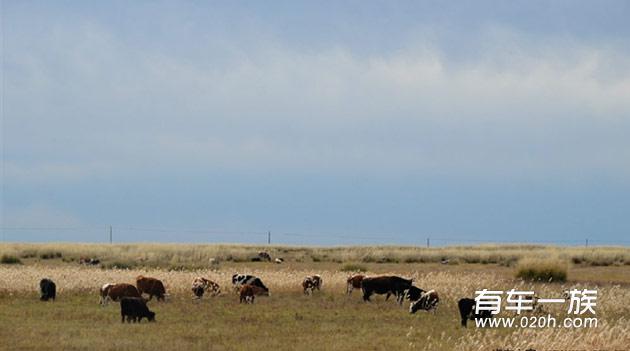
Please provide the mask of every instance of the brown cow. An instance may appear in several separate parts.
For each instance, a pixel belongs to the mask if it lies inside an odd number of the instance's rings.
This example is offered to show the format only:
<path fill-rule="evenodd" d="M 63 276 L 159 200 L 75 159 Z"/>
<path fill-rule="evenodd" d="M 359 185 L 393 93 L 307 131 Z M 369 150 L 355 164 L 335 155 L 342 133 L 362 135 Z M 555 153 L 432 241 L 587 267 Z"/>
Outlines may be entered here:
<path fill-rule="evenodd" d="M 149 301 L 156 295 L 158 301 L 164 301 L 166 292 L 163 283 L 159 280 L 155 278 L 147 277 L 141 275 L 136 278 L 136 283 L 138 290 L 141 294 L 149 294 Z"/>
<path fill-rule="evenodd" d="M 109 283 L 102 286 L 100 291 L 101 297 L 101 305 L 106 306 L 109 300 L 114 301 L 118 301 L 124 297 L 141 297 L 141 296 L 136 287 L 130 284 L 123 283 L 115 284 Z"/>
<path fill-rule="evenodd" d="M 240 289 L 240 302 L 241 304 L 244 300 L 246 304 L 247 303 L 254 303 L 255 295 L 269 296 L 269 291 L 254 285 L 245 284 Z"/>
<path fill-rule="evenodd" d="M 347 294 L 349 295 L 352 293 L 353 289 L 361 289 L 362 285 L 362 281 L 365 277 L 366 276 L 359 274 L 358 274 L 350 276 L 347 280 Z"/>

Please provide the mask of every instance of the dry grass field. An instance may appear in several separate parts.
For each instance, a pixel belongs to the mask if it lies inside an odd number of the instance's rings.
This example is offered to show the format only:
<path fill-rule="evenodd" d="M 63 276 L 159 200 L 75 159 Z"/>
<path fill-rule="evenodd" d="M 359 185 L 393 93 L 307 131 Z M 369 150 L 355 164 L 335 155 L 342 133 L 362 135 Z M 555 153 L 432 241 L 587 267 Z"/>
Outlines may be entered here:
<path fill-rule="evenodd" d="M 127 350 L 249 350 L 253 349 L 366 350 L 395 349 L 442 350 L 630 350 L 630 248 L 604 248 L 512 247 L 486 246 L 431 249 L 383 247 L 365 248 L 325 248 L 165 245 L 2 244 L 0 255 L 18 258 L 21 264 L 0 264 L 0 349 Z M 485 288 L 492 290 L 533 289 L 542 297 L 558 297 L 568 288 L 598 289 L 597 327 L 585 329 L 546 328 L 536 329 L 513 328 L 477 329 L 472 322 L 466 330 L 459 326 L 457 299 L 474 296 L 474 291 Z M 436 289 L 442 298 L 436 314 L 419 311 L 414 316 L 393 301 L 377 296 L 371 304 L 363 302 L 358 291 L 346 297 L 345 282 L 351 268 L 365 269 L 367 275 L 394 274 L 414 278 L 415 285 L 425 289 Z M 121 324 L 119 307 L 115 302 L 104 308 L 98 305 L 98 288 L 106 282 L 134 282 L 135 277 L 141 274 L 162 279 L 171 297 L 167 302 L 149 301 L 149 307 L 156 312 L 157 323 Z M 566 261 L 568 280 L 562 283 L 530 282 L 515 278 L 519 260 L 546 257 Z M 237 296 L 230 291 L 230 277 L 237 272 L 260 276 L 271 290 L 271 297 L 259 297 L 254 305 L 240 305 Z M 224 288 L 221 296 L 193 301 L 190 286 L 193 278 L 200 275 L 216 281 Z M 39 302 L 38 297 L 38 281 L 47 276 L 57 283 L 58 297 L 56 302 Z M 300 284 L 303 277 L 315 273 L 323 275 L 323 290 L 310 296 L 302 295 Z M 283 264 L 246 261 L 262 249 L 287 259 Z M 103 267 L 78 265 L 78 258 L 83 255 L 101 258 Z M 549 306 L 545 312 L 560 318 L 566 317 L 566 306 Z M 126 269 L 110 268 L 115 263 L 128 265 Z"/>

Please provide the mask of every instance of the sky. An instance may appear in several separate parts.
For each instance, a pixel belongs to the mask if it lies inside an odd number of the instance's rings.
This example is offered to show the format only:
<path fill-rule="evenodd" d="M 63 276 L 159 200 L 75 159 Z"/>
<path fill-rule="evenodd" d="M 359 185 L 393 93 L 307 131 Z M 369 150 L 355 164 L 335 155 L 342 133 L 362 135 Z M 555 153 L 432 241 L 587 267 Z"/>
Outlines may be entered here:
<path fill-rule="evenodd" d="M 111 225 L 114 241 L 266 243 L 270 231 L 273 243 L 301 245 L 427 245 L 444 245 L 487 242 L 533 242 L 581 245 L 585 243 L 630 245 L 630 24 L 629 1 L 120 1 L 3 1 L 2 11 L 2 241 L 65 241 L 106 242 Z"/>

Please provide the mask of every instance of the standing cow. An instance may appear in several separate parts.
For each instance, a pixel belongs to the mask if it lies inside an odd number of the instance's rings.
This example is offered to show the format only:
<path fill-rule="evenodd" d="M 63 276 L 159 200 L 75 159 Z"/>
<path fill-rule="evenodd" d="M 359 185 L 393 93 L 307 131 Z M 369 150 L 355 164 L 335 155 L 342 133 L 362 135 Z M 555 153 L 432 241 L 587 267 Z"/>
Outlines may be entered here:
<path fill-rule="evenodd" d="M 367 277 L 362 280 L 363 301 L 370 301 L 370 296 L 375 293 L 378 294 L 387 294 L 386 299 L 388 299 L 391 294 L 395 295 L 399 304 L 402 304 L 404 297 L 404 292 L 412 286 L 412 279 L 407 279 L 396 276 L 381 276 L 377 277 Z"/>
<path fill-rule="evenodd" d="M 253 304 L 256 295 L 265 296 L 269 296 L 268 290 L 254 285 L 246 284 L 240 287 L 240 303 L 249 303 Z"/>
<path fill-rule="evenodd" d="M 155 322 L 155 313 L 149 310 L 146 304 L 146 300 L 142 298 L 134 297 L 123 297 L 120 302 L 121 310 L 121 320 L 123 324 L 126 318 L 128 323 L 135 322 L 141 322 L 142 318 L 146 318 L 150 322 Z"/>
<path fill-rule="evenodd" d="M 136 278 L 136 285 L 140 294 L 148 294 L 150 301 L 155 295 L 158 301 L 164 301 L 166 293 L 163 283 L 159 280 L 155 278 L 149 277 L 145 277 L 141 275 Z"/>
<path fill-rule="evenodd" d="M 50 299 L 55 300 L 56 298 L 56 285 L 51 279 L 45 278 L 40 281 L 40 289 L 41 295 L 40 300 L 43 301 L 47 301 Z"/>
<path fill-rule="evenodd" d="M 467 327 L 467 320 L 487 319 L 491 319 L 493 316 L 490 310 L 483 310 L 476 313 L 475 310 L 476 303 L 474 299 L 468 298 L 463 298 L 458 301 L 458 307 L 461 319 L 461 324 L 463 327 Z"/>

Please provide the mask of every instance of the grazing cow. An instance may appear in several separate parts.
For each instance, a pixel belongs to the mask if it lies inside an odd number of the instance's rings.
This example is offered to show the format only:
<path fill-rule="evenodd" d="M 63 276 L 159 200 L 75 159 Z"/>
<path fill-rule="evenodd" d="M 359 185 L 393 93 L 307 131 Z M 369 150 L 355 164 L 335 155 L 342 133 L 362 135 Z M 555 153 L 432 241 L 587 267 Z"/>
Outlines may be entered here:
<path fill-rule="evenodd" d="M 40 281 L 40 287 L 41 295 L 40 300 L 43 301 L 47 301 L 50 299 L 55 300 L 56 296 L 56 285 L 51 279 L 45 278 Z"/>
<path fill-rule="evenodd" d="M 240 287 L 240 303 L 244 303 L 242 302 L 245 301 L 245 303 L 249 303 L 253 304 L 256 295 L 265 296 L 269 296 L 269 291 L 258 286 L 247 284 Z"/>
<path fill-rule="evenodd" d="M 217 283 L 202 277 L 198 277 L 193 280 L 192 286 L 192 290 L 197 299 L 200 299 L 207 290 L 211 293 L 211 296 L 215 296 L 219 295 L 221 291 L 220 287 Z"/>
<path fill-rule="evenodd" d="M 135 286 L 125 283 L 119 283 L 117 284 L 105 284 L 101 289 L 102 303 L 103 307 L 107 305 L 108 301 L 119 301 L 125 297 L 141 297 L 141 295 Z"/>
<path fill-rule="evenodd" d="M 163 283 L 159 280 L 155 278 L 147 277 L 141 275 L 136 278 L 136 285 L 140 294 L 148 294 L 150 301 L 155 295 L 158 301 L 164 301 L 166 292 Z"/>
<path fill-rule="evenodd" d="M 361 285 L 362 285 L 363 297 L 364 301 L 370 301 L 370 296 L 375 293 L 378 294 L 387 294 L 386 300 L 392 293 L 396 296 L 399 304 L 402 304 L 405 290 L 409 289 L 412 285 L 412 279 L 406 279 L 396 276 L 380 276 L 378 277 L 367 277 L 363 279 Z"/>
<path fill-rule="evenodd" d="M 361 289 L 362 285 L 362 281 L 365 277 L 366 276 L 359 274 L 358 274 L 350 276 L 347 280 L 347 294 L 349 295 L 352 293 L 353 289 Z"/>
<path fill-rule="evenodd" d="M 121 322 L 124 323 L 126 318 L 128 323 L 135 322 L 141 322 L 142 318 L 146 318 L 150 322 L 155 322 L 155 313 L 149 310 L 144 299 L 139 297 L 123 297 L 120 302 L 121 310 Z"/>
<path fill-rule="evenodd" d="M 436 313 L 439 301 L 439 296 L 435 290 L 430 290 L 425 292 L 421 293 L 420 299 L 410 305 L 410 309 L 409 310 L 411 314 L 415 313 L 419 310 L 433 311 L 433 313 Z"/>
<path fill-rule="evenodd" d="M 480 313 L 475 313 L 475 307 L 476 303 L 474 299 L 467 298 L 463 298 L 458 301 L 458 307 L 461 319 L 461 324 L 463 327 L 467 327 L 467 320 L 485 319 L 489 319 L 493 317 L 490 310 L 483 310 L 478 312 Z"/>
<path fill-rule="evenodd" d="M 424 290 L 414 286 L 411 286 L 409 289 L 405 290 L 405 294 L 404 297 L 412 303 L 417 301 L 421 298 L 422 294 L 422 293 L 426 292 Z"/>
<path fill-rule="evenodd" d="M 322 279 L 320 275 L 315 275 L 311 276 L 308 276 L 303 280 L 302 285 L 304 292 L 304 294 L 309 295 L 307 294 L 312 294 L 313 290 L 318 289 L 316 290 L 321 290 L 322 283 Z"/>
<path fill-rule="evenodd" d="M 232 277 L 232 283 L 236 292 L 239 292 L 241 287 L 247 284 L 259 287 L 263 289 L 268 292 L 268 288 L 264 285 L 261 279 L 255 276 L 251 275 L 234 274 Z"/>

